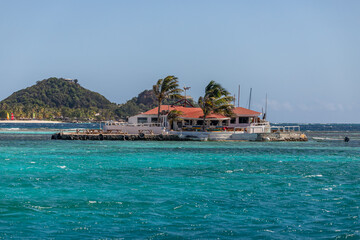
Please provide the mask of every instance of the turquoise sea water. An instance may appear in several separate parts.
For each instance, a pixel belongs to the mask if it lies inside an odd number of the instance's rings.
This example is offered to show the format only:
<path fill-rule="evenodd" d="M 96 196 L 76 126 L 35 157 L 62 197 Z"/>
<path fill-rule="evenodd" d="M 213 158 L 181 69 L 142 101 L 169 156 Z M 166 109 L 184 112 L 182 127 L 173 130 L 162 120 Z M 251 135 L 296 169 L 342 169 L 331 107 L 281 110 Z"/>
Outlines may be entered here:
<path fill-rule="evenodd" d="M 330 136 L 336 140 L 324 141 L 264 143 L 252 142 L 129 142 L 95 141 L 51 141 L 44 130 L 20 130 L 4 130 L 0 135 L 0 238 L 113 239 L 245 239 L 359 239 L 360 189 L 360 134 L 356 132 L 315 133 L 320 136 Z M 352 136 L 349 143 L 338 141 L 344 134 Z"/>

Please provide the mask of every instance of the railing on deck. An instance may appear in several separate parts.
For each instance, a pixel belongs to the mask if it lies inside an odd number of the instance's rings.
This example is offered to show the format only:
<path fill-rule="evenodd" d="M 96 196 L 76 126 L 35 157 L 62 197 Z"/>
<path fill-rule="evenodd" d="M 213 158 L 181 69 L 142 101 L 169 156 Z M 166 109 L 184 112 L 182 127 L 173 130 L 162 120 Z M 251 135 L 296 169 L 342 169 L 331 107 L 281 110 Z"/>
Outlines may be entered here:
<path fill-rule="evenodd" d="M 122 126 L 139 127 L 162 127 L 162 124 L 160 123 L 132 123 L 132 124 L 124 122 L 105 122 L 104 126 Z"/>
<path fill-rule="evenodd" d="M 254 126 L 244 127 L 246 128 L 242 127 L 235 127 L 234 129 L 234 133 L 245 133 L 243 132 L 250 133 L 262 133 L 266 132 L 266 125 L 261 125 L 263 126 Z"/>
<path fill-rule="evenodd" d="M 271 131 L 272 133 L 279 132 L 300 132 L 300 126 L 271 126 Z"/>

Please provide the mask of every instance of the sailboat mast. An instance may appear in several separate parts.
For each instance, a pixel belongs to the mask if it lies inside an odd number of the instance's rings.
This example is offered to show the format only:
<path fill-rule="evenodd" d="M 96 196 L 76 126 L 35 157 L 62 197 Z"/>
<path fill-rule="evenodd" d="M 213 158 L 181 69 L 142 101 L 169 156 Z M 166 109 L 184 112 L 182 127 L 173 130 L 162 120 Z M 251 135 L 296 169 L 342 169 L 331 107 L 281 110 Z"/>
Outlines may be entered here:
<path fill-rule="evenodd" d="M 252 88 L 250 88 L 249 102 L 248 109 L 252 108 L 251 107 L 251 100 L 252 92 Z"/>
<path fill-rule="evenodd" d="M 237 106 L 240 107 L 240 84 L 238 87 L 238 101 Z"/>
<path fill-rule="evenodd" d="M 267 116 L 267 102 L 268 102 L 267 98 L 267 94 L 266 92 L 266 96 L 265 109 L 265 120 Z"/>

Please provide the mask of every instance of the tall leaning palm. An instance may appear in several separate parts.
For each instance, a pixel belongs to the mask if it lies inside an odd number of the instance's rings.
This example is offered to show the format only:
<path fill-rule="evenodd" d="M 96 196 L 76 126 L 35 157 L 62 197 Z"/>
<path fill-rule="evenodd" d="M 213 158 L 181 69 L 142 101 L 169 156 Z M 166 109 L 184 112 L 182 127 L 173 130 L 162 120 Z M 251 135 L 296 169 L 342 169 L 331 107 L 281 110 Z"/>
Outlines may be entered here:
<path fill-rule="evenodd" d="M 183 90 L 179 88 L 178 80 L 177 77 L 173 76 L 167 76 L 167 77 L 163 79 L 159 79 L 155 85 L 153 86 L 153 90 L 156 97 L 158 101 L 158 124 L 160 121 L 160 110 L 163 100 L 167 99 L 168 98 L 180 98 L 181 96 L 180 94 Z"/>
<path fill-rule="evenodd" d="M 234 112 L 232 111 L 234 107 L 231 103 L 233 100 L 233 98 L 228 91 L 219 84 L 214 81 L 212 81 L 206 86 L 205 90 L 205 94 L 204 96 L 199 98 L 198 103 L 200 107 L 203 111 L 203 125 L 202 127 L 204 131 L 205 129 L 205 124 L 206 118 L 209 114 L 213 113 L 217 113 L 222 114 L 226 116 L 231 116 Z"/>

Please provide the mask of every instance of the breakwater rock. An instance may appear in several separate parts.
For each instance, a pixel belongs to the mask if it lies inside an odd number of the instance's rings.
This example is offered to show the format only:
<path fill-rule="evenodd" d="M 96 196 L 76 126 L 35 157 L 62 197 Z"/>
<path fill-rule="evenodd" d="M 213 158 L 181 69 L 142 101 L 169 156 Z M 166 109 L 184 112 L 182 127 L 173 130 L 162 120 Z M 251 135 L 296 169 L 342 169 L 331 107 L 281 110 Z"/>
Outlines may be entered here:
<path fill-rule="evenodd" d="M 257 137 L 256 141 L 308 141 L 308 139 L 306 135 L 304 133 L 300 132 L 276 132 L 274 133 L 259 133 Z"/>

